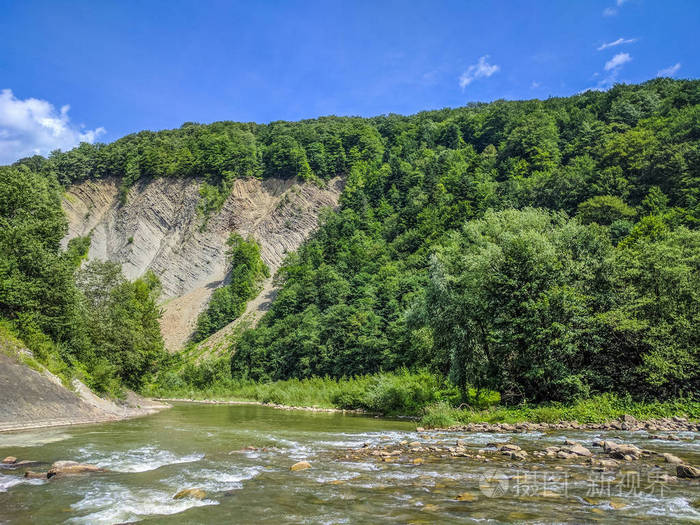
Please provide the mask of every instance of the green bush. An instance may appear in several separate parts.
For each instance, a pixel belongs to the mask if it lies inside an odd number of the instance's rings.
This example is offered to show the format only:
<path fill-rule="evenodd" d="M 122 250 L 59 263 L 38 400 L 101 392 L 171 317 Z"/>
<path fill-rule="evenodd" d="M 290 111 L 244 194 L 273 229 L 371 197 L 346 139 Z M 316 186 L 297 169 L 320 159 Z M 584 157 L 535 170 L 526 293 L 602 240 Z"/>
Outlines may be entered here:
<path fill-rule="evenodd" d="M 117 368 L 106 359 L 100 358 L 92 366 L 90 372 L 86 377 L 87 383 L 90 388 L 99 394 L 106 395 L 110 397 L 123 397 L 123 390 L 117 372 Z"/>

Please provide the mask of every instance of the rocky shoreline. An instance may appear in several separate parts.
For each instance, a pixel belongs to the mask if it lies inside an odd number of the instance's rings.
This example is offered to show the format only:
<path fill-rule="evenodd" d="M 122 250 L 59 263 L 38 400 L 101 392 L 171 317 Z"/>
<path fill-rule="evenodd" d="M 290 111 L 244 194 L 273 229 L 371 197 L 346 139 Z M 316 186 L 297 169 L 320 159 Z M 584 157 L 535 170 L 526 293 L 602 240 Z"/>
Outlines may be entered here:
<path fill-rule="evenodd" d="M 541 449 L 534 448 L 526 449 L 510 440 L 493 442 L 477 448 L 463 439 L 446 440 L 444 435 L 425 434 L 418 435 L 418 440 L 382 445 L 365 443 L 359 448 L 352 448 L 337 452 L 337 459 L 345 461 L 363 461 L 374 460 L 381 463 L 391 462 L 412 464 L 416 466 L 443 461 L 470 461 L 478 463 L 492 463 L 494 467 L 512 467 L 519 469 L 531 464 L 536 470 L 538 465 L 547 465 L 554 470 L 561 470 L 576 466 L 585 467 L 595 472 L 621 471 L 634 464 L 652 474 L 661 482 L 696 481 L 700 479 L 700 468 L 687 460 L 670 453 L 658 452 L 620 441 L 595 439 L 589 444 L 563 438 L 560 445 L 551 445 Z"/>
<path fill-rule="evenodd" d="M 542 423 L 524 422 L 512 424 L 506 423 L 472 423 L 441 428 L 430 428 L 430 430 L 439 430 L 453 432 L 519 433 L 537 431 L 586 430 L 593 431 L 597 430 L 602 431 L 618 430 L 623 431 L 669 432 L 700 431 L 700 422 L 692 421 L 682 417 L 660 418 L 641 421 L 629 415 L 625 415 L 617 420 L 601 423 L 580 423 L 576 421 L 565 421 L 554 423 Z M 427 429 L 419 426 L 416 431 L 424 431 Z"/>

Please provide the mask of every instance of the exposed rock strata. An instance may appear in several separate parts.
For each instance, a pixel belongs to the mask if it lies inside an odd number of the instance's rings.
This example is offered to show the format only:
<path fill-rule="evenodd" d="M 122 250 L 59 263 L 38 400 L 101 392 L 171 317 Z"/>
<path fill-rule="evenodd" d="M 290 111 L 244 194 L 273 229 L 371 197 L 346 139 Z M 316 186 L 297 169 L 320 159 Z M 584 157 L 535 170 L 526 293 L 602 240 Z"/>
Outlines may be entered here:
<path fill-rule="evenodd" d="M 91 235 L 90 258 L 120 262 L 126 276 L 132 280 L 150 269 L 158 275 L 163 285 L 164 316 L 161 325 L 166 345 L 171 350 L 179 350 L 192 333 L 199 313 L 204 309 L 214 289 L 225 281 L 228 270 L 226 258 L 226 240 L 231 232 L 253 237 L 261 244 L 261 256 L 274 274 L 287 254 L 297 249 L 316 227 L 320 211 L 325 207 L 336 207 L 342 187 L 342 179 L 334 178 L 324 187 L 286 179 L 240 179 L 235 181 L 231 192 L 220 211 L 206 220 L 197 212 L 200 182 L 193 179 L 161 178 L 150 181 L 140 181 L 131 188 L 126 204 L 120 204 L 118 196 L 118 181 L 114 179 L 82 182 L 69 188 L 62 204 L 69 220 L 69 233 L 64 240 L 64 246 L 72 237 Z M 254 322 L 269 305 L 269 297 L 274 295 L 271 280 L 265 286 L 263 299 L 247 315 Z"/>

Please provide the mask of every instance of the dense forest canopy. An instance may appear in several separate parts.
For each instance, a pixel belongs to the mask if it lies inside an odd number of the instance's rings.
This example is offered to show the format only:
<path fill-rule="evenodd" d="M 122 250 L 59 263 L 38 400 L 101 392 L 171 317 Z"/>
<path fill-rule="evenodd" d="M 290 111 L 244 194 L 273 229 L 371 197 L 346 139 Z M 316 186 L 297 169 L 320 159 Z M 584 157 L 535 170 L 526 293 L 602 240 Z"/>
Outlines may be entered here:
<path fill-rule="evenodd" d="M 235 177 L 297 177 L 319 183 L 339 174 L 347 178 L 339 210 L 325 214 L 319 232 L 286 260 L 276 277 L 282 287 L 269 313 L 239 340 L 230 363 L 233 376 L 264 380 L 323 375 L 337 377 L 424 366 L 460 385 L 500 391 L 505 402 L 563 400 L 609 390 L 664 398 L 700 390 L 700 81 L 677 81 L 661 78 L 638 85 L 617 85 L 606 92 L 590 91 L 567 98 L 497 102 L 420 113 L 412 116 L 388 115 L 368 119 L 329 117 L 297 122 L 185 124 L 180 129 L 132 134 L 110 144 L 83 144 L 74 150 L 25 159 L 0 170 L 0 254 L 0 315 L 26 334 L 32 326 L 58 345 L 63 358 L 103 363 L 79 341 L 100 341 L 101 335 L 75 327 L 91 296 L 74 281 L 86 243 L 79 240 L 64 253 L 58 247 L 66 225 L 60 210 L 60 187 L 88 178 L 120 177 L 123 197 L 137 180 L 155 177 L 203 177 L 201 209 L 205 215 L 222 204 Z M 133 297 L 134 307 L 117 314 L 145 322 L 128 324 L 135 336 L 115 343 L 142 357 L 139 370 L 153 369 L 159 345 L 150 336 L 153 278 L 148 276 L 131 293 L 115 284 L 109 292 Z M 220 291 L 221 311 L 239 311 L 246 289 L 233 298 Z M 224 321 L 202 319 L 203 335 Z M 255 283 L 259 268 L 244 275 L 245 283 Z M 115 370 L 127 379 L 140 372 Z"/>
<path fill-rule="evenodd" d="M 495 103 L 402 117 L 393 115 L 371 119 L 385 142 L 383 159 L 355 162 L 350 169 L 340 211 L 328 215 L 316 236 L 288 259 L 278 274 L 284 285 L 270 311 L 257 328 L 245 334 L 232 359 L 233 375 L 267 380 L 324 375 L 338 377 L 425 365 L 460 384 L 495 389 L 509 402 L 559 400 L 611 390 L 654 396 L 670 396 L 698 391 L 700 334 L 700 238 L 698 233 L 700 176 L 700 83 L 658 79 L 639 86 L 617 86 L 607 92 L 590 92 L 560 100 Z"/>

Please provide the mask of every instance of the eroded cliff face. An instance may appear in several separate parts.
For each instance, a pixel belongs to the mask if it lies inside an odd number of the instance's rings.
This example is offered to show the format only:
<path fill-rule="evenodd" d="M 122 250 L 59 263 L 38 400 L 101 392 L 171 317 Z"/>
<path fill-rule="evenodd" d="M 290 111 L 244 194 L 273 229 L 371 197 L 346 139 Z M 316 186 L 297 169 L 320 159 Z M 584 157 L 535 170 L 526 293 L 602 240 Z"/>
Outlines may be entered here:
<path fill-rule="evenodd" d="M 323 189 L 315 184 L 281 179 L 236 179 L 231 193 L 219 212 L 211 216 L 207 222 L 197 213 L 200 182 L 193 179 L 160 179 L 138 182 L 130 191 L 126 204 L 121 205 L 118 196 L 118 181 L 113 179 L 88 181 L 72 186 L 67 190 L 63 203 L 69 222 L 69 233 L 64 240 L 65 245 L 72 237 L 91 235 L 90 258 L 119 262 L 128 278 L 135 279 L 151 268 L 159 277 L 163 286 L 162 298 L 164 311 L 161 327 L 167 348 L 174 351 L 182 347 L 192 333 L 199 313 L 204 309 L 214 289 L 223 283 L 229 270 L 226 259 L 226 241 L 232 232 L 254 237 L 261 246 L 261 256 L 274 275 L 286 254 L 297 249 L 317 226 L 319 214 L 324 207 L 336 207 L 343 183 L 340 178 L 331 179 Z M 259 310 L 269 306 L 269 301 L 257 301 Z M 270 294 L 270 283 L 266 283 L 266 294 Z"/>

